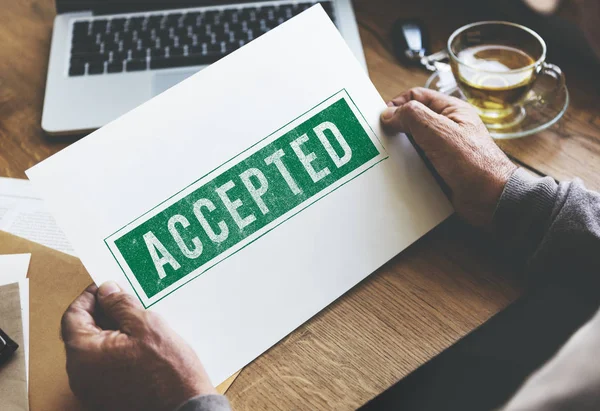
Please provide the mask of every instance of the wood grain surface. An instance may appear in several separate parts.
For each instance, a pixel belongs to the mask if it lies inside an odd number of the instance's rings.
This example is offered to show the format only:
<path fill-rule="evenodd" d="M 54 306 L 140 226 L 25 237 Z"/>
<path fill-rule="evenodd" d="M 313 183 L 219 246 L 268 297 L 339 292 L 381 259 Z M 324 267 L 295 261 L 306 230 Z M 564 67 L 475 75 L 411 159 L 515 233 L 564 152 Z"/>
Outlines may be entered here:
<path fill-rule="evenodd" d="M 280 410 L 353 409 L 365 402 L 485 321 L 520 295 L 523 280 L 497 249 L 489 237 L 452 217 L 405 251 L 245 368 L 227 393 L 236 410 Z M 0 176 L 24 178 L 24 170 L 63 148 L 74 140 L 69 138 L 58 140 L 44 136 L 40 123 L 54 7 L 52 0 L 0 0 L 0 166 Z M 570 61 L 559 49 L 553 54 L 566 73 L 572 99 L 565 118 L 549 130 L 525 139 L 501 142 L 500 146 L 517 162 L 530 170 L 562 180 L 580 176 L 591 188 L 600 189 L 600 140 L 599 93 L 589 85 L 594 80 L 587 67 Z M 430 31 L 434 50 L 441 49 L 450 33 L 462 24 L 482 19 L 481 13 L 459 3 L 441 0 L 358 0 L 355 5 L 371 78 L 385 100 L 405 89 L 423 84 L 429 75 L 422 69 L 401 67 L 393 56 L 389 32 L 392 24 L 398 17 L 422 19 Z"/>

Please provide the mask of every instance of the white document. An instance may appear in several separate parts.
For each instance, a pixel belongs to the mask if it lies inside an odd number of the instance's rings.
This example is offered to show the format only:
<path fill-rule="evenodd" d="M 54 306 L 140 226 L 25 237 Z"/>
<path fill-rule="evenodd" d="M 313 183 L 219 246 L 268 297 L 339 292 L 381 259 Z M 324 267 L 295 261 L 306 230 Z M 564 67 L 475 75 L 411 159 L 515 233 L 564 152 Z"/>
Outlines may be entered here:
<path fill-rule="evenodd" d="M 21 315 L 23 326 L 23 337 L 25 356 L 26 372 L 27 380 L 29 373 L 29 285 L 29 279 L 27 277 L 31 254 L 16 254 L 12 255 L 0 255 L 0 286 L 19 282 L 20 299 L 21 305 Z"/>
<path fill-rule="evenodd" d="M 29 373 L 29 336 L 30 332 L 29 327 L 30 320 L 29 313 L 29 277 L 19 281 L 20 300 L 21 304 L 21 310 L 23 329 L 23 338 L 25 354 L 26 378 L 28 383 Z"/>
<path fill-rule="evenodd" d="M 280 340 L 446 218 L 452 209 L 405 135 L 386 136 L 378 123 L 384 102 L 321 7 L 314 7 L 29 170 L 28 174 L 96 283 L 114 279 L 165 318 L 198 352 L 214 384 L 218 384 Z"/>
<path fill-rule="evenodd" d="M 0 230 L 16 235 L 68 254 L 74 255 L 74 251 L 63 232 L 59 229 L 53 217 L 46 209 L 43 202 L 39 197 L 28 180 L 0 177 Z"/>
<path fill-rule="evenodd" d="M 13 254 L 9 255 L 0 255 L 0 285 L 4 285 L 18 282 L 26 278 L 30 261 L 31 254 Z"/>

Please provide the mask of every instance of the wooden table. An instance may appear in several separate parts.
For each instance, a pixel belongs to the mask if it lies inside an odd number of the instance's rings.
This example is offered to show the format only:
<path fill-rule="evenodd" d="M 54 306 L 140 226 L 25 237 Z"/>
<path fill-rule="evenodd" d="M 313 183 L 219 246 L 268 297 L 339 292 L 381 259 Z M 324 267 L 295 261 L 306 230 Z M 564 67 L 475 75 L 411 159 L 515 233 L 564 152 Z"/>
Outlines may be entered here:
<path fill-rule="evenodd" d="M 487 235 L 468 227 L 454 216 L 431 232 L 245 368 L 227 393 L 236 410 L 276 409 L 352 409 L 365 402 L 453 343 L 518 297 L 522 290 L 522 280 L 493 246 Z M 0 157 L 0 176 L 24 178 L 25 170 L 71 143 L 72 139 L 57 140 L 45 137 L 40 128 L 40 122 L 54 9 L 53 0 L 0 0 Z M 592 75 L 576 64 L 571 64 L 557 52 L 558 62 L 565 71 L 572 98 L 570 108 L 562 121 L 548 130 L 525 139 L 501 142 L 500 146 L 519 164 L 541 175 L 549 175 L 559 180 L 580 176 L 589 187 L 600 190 L 600 95 L 590 87 Z M 394 59 L 388 34 L 392 23 L 399 17 L 420 17 L 431 30 L 434 47 L 439 50 L 455 27 L 480 18 L 469 10 L 450 7 L 442 0 L 408 0 L 395 2 L 384 0 L 358 0 L 356 8 L 371 78 L 384 98 L 388 99 L 404 89 L 423 84 L 428 74 L 421 70 L 401 67 Z"/>

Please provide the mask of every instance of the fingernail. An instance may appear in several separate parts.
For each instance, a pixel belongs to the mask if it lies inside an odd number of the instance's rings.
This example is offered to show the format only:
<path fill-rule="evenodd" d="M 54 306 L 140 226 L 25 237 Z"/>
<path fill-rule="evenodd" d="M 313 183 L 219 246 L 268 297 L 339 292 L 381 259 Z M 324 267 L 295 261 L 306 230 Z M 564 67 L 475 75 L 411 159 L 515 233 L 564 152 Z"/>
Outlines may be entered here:
<path fill-rule="evenodd" d="M 105 297 L 110 295 L 121 291 L 120 287 L 116 283 L 112 281 L 109 281 L 104 283 L 99 287 L 98 292 L 99 296 L 101 297 Z"/>
<path fill-rule="evenodd" d="M 396 111 L 397 108 L 395 107 L 389 107 L 385 109 L 382 114 L 382 118 L 383 120 L 387 120 L 391 119 Z"/>
<path fill-rule="evenodd" d="M 395 105 L 392 101 L 388 101 L 390 102 L 387 102 L 387 106 L 389 107 L 393 107 Z"/>

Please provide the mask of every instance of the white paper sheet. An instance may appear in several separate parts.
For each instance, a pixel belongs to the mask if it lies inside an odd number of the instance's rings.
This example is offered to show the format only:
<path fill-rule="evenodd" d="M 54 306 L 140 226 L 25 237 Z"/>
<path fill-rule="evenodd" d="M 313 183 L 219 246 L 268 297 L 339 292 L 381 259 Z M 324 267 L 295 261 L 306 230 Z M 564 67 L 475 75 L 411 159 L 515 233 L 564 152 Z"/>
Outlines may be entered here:
<path fill-rule="evenodd" d="M 26 278 L 30 261 L 31 254 L 13 254 L 9 255 L 0 255 L 0 285 L 4 285 L 21 281 Z"/>
<path fill-rule="evenodd" d="M 27 174 L 48 205 L 96 283 L 115 279 L 132 292 L 137 285 L 131 285 L 104 240 L 128 224 L 185 192 L 207 173 L 219 173 L 224 162 L 245 158 L 246 149 L 255 150 L 272 133 L 333 96 L 349 95 L 360 122 L 374 145 L 383 145 L 376 163 L 293 216 L 263 235 L 247 237 L 254 241 L 157 302 L 150 299 L 151 309 L 160 313 L 196 349 L 215 385 L 221 383 L 435 226 L 452 212 L 449 204 L 405 136 L 385 136 L 378 121 L 385 104 L 321 6 L 316 6 L 29 170 Z M 147 272 L 161 285 L 157 272 Z"/>
<path fill-rule="evenodd" d="M 58 227 L 53 217 L 46 209 L 43 202 L 34 191 L 32 185 L 28 180 L 0 177 L 0 229 L 10 233 L 44 245 L 51 248 L 73 255 L 74 251 L 63 232 Z"/>
<path fill-rule="evenodd" d="M 27 383 L 29 380 L 29 336 L 30 332 L 29 327 L 30 320 L 29 313 L 29 279 L 25 278 L 19 282 L 19 286 L 21 305 L 21 309 L 23 328 L 23 336 L 25 355 L 25 360 Z"/>
<path fill-rule="evenodd" d="M 31 254 L 16 254 L 12 255 L 0 255 L 0 286 L 19 282 L 19 286 L 21 305 L 21 314 L 23 326 L 23 334 L 25 357 L 27 380 L 29 375 L 29 285 L 29 279 L 27 277 Z"/>

